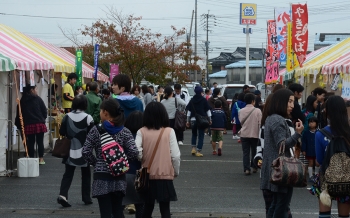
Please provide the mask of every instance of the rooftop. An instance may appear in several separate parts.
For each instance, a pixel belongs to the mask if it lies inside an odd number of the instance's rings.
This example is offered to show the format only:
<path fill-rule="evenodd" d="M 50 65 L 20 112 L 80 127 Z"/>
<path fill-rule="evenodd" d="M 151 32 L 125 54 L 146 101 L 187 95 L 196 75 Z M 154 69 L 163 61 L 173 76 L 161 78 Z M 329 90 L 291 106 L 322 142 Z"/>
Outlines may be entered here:
<path fill-rule="evenodd" d="M 350 37 L 350 33 L 316 33 L 315 40 L 314 44 L 317 45 L 328 45 L 335 44 L 341 41 Z"/>
<path fill-rule="evenodd" d="M 220 71 L 209 75 L 210 78 L 225 78 L 227 75 L 227 71 L 225 70 L 221 71 Z"/>

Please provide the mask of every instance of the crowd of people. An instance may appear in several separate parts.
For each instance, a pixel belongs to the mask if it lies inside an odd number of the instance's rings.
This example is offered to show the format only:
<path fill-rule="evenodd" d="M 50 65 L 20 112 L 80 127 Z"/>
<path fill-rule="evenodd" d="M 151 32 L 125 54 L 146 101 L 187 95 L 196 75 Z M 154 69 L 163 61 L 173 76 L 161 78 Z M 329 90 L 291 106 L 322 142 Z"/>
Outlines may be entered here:
<path fill-rule="evenodd" d="M 320 180 L 320 168 L 324 162 L 326 148 L 330 140 L 319 130 L 323 129 L 337 136 L 341 136 L 350 141 L 349 134 L 350 129 L 345 101 L 339 96 L 331 96 L 324 88 L 315 88 L 307 98 L 305 104 L 302 108 L 298 102 L 304 91 L 303 85 L 294 83 L 286 87 L 279 84 L 274 86 L 272 91 L 263 103 L 260 91 L 250 92 L 248 84 L 244 86 L 241 92 L 236 94 L 230 106 L 215 82 L 212 88 L 204 90 L 199 85 L 194 88 L 195 95 L 191 98 L 178 83 L 173 86 L 159 86 L 156 93 L 153 86 L 133 86 L 128 75 L 119 74 L 113 78 L 111 90 L 106 89 L 100 90 L 97 82 L 87 83 L 85 90 L 81 87 L 75 87 L 77 76 L 73 73 L 68 76 L 67 82 L 62 89 L 62 106 L 66 114 L 63 119 L 59 130 L 60 134 L 70 139 L 70 154 L 61 160 L 65 167 L 57 202 L 64 207 L 71 207 L 67 196 L 73 179 L 75 168 L 80 166 L 82 174 L 82 201 L 87 205 L 92 204 L 92 198 L 97 198 L 100 210 L 101 217 L 122 217 L 125 208 L 134 213 L 136 217 L 152 217 L 155 201 L 159 202 L 159 206 L 162 217 L 170 217 L 170 202 L 178 200 L 173 181 L 180 173 L 180 151 L 179 146 L 183 145 L 185 131 L 175 128 L 176 113 L 180 112 L 186 115 L 186 126 L 191 129 L 191 154 L 199 158 L 205 156 L 202 152 L 205 134 L 211 136 L 212 155 L 223 156 L 223 136 L 232 125 L 233 137 L 242 147 L 243 173 L 248 176 L 261 170 L 261 181 L 260 185 L 265 203 L 266 216 L 270 218 L 293 217 L 290 208 L 294 187 L 279 186 L 270 182 L 271 164 L 278 157 L 281 145 L 285 146 L 287 157 L 295 156 L 305 164 L 313 190 L 323 191 L 320 183 L 314 182 Z M 21 102 L 21 109 L 23 113 L 25 133 L 27 137 L 29 156 L 34 158 L 34 143 L 38 144 L 40 164 L 45 164 L 43 157 L 44 150 L 43 137 L 46 131 L 45 120 L 48 116 L 44 101 L 37 95 L 35 86 L 25 86 Z M 127 160 L 127 172 L 115 176 L 106 161 L 105 145 L 112 142 L 119 145 Z M 149 176 L 149 186 L 146 192 L 138 193 L 133 186 L 138 170 L 151 165 Z M 349 217 L 349 196 L 332 196 L 338 203 L 339 217 Z M 320 200 L 319 217 L 329 218 L 331 206 Z M 53 84 L 50 95 L 54 107 L 58 107 L 57 85 Z M 91 178 L 90 166 L 93 166 L 93 178 Z M 16 125 L 21 125 L 17 114 Z M 159 143 L 169 146 L 155 146 Z"/>

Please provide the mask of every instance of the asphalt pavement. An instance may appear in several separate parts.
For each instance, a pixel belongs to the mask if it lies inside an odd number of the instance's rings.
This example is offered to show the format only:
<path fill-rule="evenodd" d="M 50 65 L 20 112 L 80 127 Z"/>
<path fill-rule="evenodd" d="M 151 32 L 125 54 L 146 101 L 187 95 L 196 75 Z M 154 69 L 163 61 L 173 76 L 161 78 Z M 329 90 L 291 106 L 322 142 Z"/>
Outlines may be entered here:
<path fill-rule="evenodd" d="M 265 217 L 264 201 L 259 185 L 259 172 L 248 176 L 244 175 L 242 163 L 242 153 L 241 144 L 232 139 L 232 132 L 230 131 L 224 137 L 223 153 L 221 157 L 212 154 L 209 136 L 205 136 L 203 151 L 204 157 L 196 157 L 191 155 L 191 130 L 186 130 L 185 135 L 184 145 L 180 146 L 181 154 L 181 161 L 180 174 L 174 181 L 178 198 L 178 202 L 171 202 L 172 217 Z M 61 178 L 64 172 L 64 167 L 60 159 L 52 157 L 48 152 L 44 158 L 47 164 L 40 166 L 40 176 L 35 178 L 0 177 L 0 218 L 24 218 L 41 217 L 63 218 L 78 217 L 99 217 L 99 213 L 97 200 L 93 198 L 93 204 L 87 206 L 81 201 L 80 182 L 81 175 L 78 167 L 69 194 L 69 202 L 73 204 L 71 208 L 62 208 L 56 201 L 59 191 Z M 292 217 L 301 218 L 318 217 L 318 203 L 317 198 L 311 195 L 306 188 L 295 188 L 291 204 Z M 154 211 L 154 217 L 160 217 L 158 206 Z M 331 211 L 336 213 L 336 204 Z M 133 217 L 127 213 L 125 217 Z"/>

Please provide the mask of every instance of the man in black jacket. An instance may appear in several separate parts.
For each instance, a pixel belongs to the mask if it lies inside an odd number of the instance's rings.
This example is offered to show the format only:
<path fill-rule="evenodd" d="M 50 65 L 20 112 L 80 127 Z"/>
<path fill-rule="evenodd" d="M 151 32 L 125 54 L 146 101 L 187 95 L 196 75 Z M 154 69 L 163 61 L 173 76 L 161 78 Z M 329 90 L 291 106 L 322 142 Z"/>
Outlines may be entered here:
<path fill-rule="evenodd" d="M 297 122 L 299 118 L 303 123 L 305 121 L 305 117 L 301 110 L 301 108 L 298 102 L 298 101 L 302 96 L 303 90 L 304 92 L 304 88 L 302 85 L 295 83 L 291 83 L 293 84 L 290 84 L 289 88 L 294 94 L 295 99 L 294 102 L 294 107 L 291 113 L 293 125 Z"/>

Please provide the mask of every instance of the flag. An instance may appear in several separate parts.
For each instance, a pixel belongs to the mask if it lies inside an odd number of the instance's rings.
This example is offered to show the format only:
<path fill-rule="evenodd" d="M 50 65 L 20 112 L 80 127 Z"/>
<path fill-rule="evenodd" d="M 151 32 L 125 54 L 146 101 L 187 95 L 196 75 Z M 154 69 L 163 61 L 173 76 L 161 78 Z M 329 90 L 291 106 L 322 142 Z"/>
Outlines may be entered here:
<path fill-rule="evenodd" d="M 76 67 L 76 73 L 78 80 L 77 78 L 76 86 L 82 86 L 83 82 L 82 71 L 82 58 L 83 58 L 82 54 L 82 50 L 78 49 L 76 52 L 76 63 L 75 61 Z"/>
<path fill-rule="evenodd" d="M 99 44 L 95 44 L 94 51 L 94 81 L 97 81 L 98 67 L 99 50 Z"/>
<path fill-rule="evenodd" d="M 287 44 L 287 58 L 286 67 L 286 71 L 289 72 L 295 69 L 299 64 L 297 60 L 296 56 L 293 51 L 292 42 L 292 23 L 290 22 L 288 22 L 287 27 L 288 34 L 287 39 L 288 37 Z"/>
<path fill-rule="evenodd" d="M 307 4 L 292 4 L 292 43 L 293 49 L 296 55 L 299 62 L 300 67 L 302 67 L 302 65 L 306 58 L 306 56 L 308 45 L 308 13 Z"/>
<path fill-rule="evenodd" d="M 119 74 L 119 65 L 115 64 L 110 64 L 110 82 L 112 83 L 113 78 L 117 75 Z"/>
<path fill-rule="evenodd" d="M 285 63 L 287 58 L 287 51 L 286 53 L 287 45 L 287 23 L 291 21 L 290 14 L 290 9 L 288 8 L 275 8 L 276 20 L 276 29 L 278 46 L 279 60 L 280 63 Z"/>

